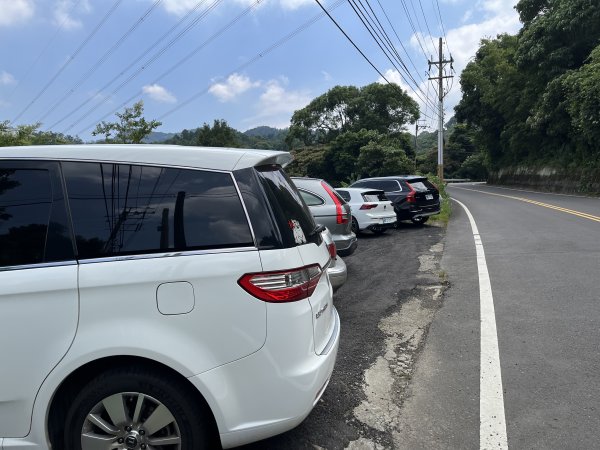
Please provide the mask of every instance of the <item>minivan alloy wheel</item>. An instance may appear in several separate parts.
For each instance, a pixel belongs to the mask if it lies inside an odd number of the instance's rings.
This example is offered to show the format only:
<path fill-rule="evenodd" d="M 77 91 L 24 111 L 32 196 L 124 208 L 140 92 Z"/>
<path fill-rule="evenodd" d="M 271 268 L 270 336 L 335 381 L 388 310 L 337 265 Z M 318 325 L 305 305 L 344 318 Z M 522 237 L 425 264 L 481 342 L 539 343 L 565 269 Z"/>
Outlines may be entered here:
<path fill-rule="evenodd" d="M 87 415 L 81 431 L 81 444 L 82 450 L 123 450 L 136 449 L 177 450 L 181 449 L 181 436 L 178 424 L 170 410 L 158 400 L 148 395 L 137 392 L 125 392 L 114 394 L 97 403 Z"/>

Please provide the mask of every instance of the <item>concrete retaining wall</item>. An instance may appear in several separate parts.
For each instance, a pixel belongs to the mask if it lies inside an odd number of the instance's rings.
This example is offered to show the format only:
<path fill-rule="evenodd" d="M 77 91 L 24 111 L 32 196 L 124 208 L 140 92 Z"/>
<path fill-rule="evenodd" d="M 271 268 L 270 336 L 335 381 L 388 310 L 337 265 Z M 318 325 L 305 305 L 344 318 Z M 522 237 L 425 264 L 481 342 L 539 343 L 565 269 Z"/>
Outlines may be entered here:
<path fill-rule="evenodd" d="M 488 180 L 489 184 L 510 185 L 552 192 L 591 194 L 600 195 L 600 169 L 584 168 L 571 169 L 546 167 L 536 168 L 520 166 L 501 169 L 501 170 L 489 174 Z"/>

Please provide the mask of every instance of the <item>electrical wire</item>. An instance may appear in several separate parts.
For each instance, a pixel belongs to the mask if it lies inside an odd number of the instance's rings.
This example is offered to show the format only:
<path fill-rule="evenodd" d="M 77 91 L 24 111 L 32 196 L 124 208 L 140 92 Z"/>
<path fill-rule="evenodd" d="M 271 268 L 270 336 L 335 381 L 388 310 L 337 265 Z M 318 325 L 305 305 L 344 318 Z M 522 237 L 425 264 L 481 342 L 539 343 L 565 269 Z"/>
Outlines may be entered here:
<path fill-rule="evenodd" d="M 280 47 L 324 17 L 325 13 L 321 12 L 310 19 L 268 47 L 254 55 L 251 59 L 240 65 L 220 79 L 226 79 L 230 76 L 241 71 L 260 60 L 273 51 Z M 210 91 L 211 87 L 220 81 L 216 80 L 203 89 L 197 92 L 183 102 L 159 116 L 157 120 L 162 120 L 179 110 L 185 107 Z M 328 11 L 333 11 L 345 2 L 345 0 L 337 0 L 328 7 Z M 93 127 L 96 123 L 93 123 L 81 130 L 78 134 L 81 134 Z M 103 120 L 110 115 L 114 113 L 114 111 L 105 115 L 101 120 Z M 120 107 L 116 109 L 117 111 L 128 103 L 123 103 Z"/>
<path fill-rule="evenodd" d="M 13 123 L 17 121 L 48 89 L 77 56 L 87 45 L 95 35 L 102 27 L 122 2 L 124 0 L 116 0 L 97 25 L 88 35 L 71 56 L 67 60 L 56 73 L 21 112 L 12 120 Z"/>
<path fill-rule="evenodd" d="M 157 83 L 177 69 L 218 37 L 238 22 L 265 0 L 255 0 L 252 4 L 245 9 L 233 19 L 224 26 L 218 30 L 202 43 L 174 64 L 151 82 L 150 85 Z M 137 92 L 122 103 L 117 108 L 105 115 L 99 120 L 93 123 L 95 124 L 99 122 L 118 111 L 125 106 L 131 103 L 135 99 L 143 95 L 143 89 Z M 86 127 L 85 130 L 93 126 L 92 124 L 90 127 Z"/>
<path fill-rule="evenodd" d="M 149 53 L 163 41 L 168 37 L 178 28 L 197 12 L 197 10 L 208 0 L 199 0 L 185 15 L 168 30 L 164 33 L 155 41 L 138 55 L 126 68 L 122 70 L 98 90 L 95 95 L 90 97 L 53 124 L 48 127 L 48 129 L 53 129 L 70 117 L 79 111 L 95 99 L 99 95 L 109 88 L 120 78 L 144 58 Z"/>
<path fill-rule="evenodd" d="M 433 40 L 433 36 L 430 29 L 423 7 L 422 2 L 421 0 L 418 0 L 419 5 L 426 28 L 430 38 L 431 43 L 435 54 L 435 47 L 436 49 L 435 43 Z M 414 2 L 413 0 L 410 0 L 413 7 L 413 11 L 415 12 L 415 16 L 417 16 L 417 12 L 415 11 Z"/>
<path fill-rule="evenodd" d="M 88 80 L 91 76 L 127 39 L 144 21 L 163 0 L 155 0 L 154 2 L 140 17 L 113 45 L 110 49 L 105 52 L 75 84 L 70 87 L 49 109 L 37 122 L 41 122 L 52 113 L 81 86 L 84 82 Z"/>
<path fill-rule="evenodd" d="M 224 0 L 214 0 L 208 7 L 183 30 L 157 52 L 144 62 L 142 66 L 140 67 L 117 87 L 106 97 L 101 100 L 99 104 L 95 105 L 85 113 L 70 126 L 65 130 L 68 131 L 105 103 L 120 90 L 134 79 L 159 58 L 169 49 L 184 35 L 200 21 L 204 18 L 220 4 Z"/>
<path fill-rule="evenodd" d="M 10 101 L 12 97 L 18 88 L 21 83 L 27 79 L 30 74 L 41 58 L 52 45 L 54 41 L 62 30 L 64 26 L 68 20 L 71 14 L 82 0 L 76 0 L 65 16 L 62 21 L 59 25 L 56 31 L 36 58 L 33 62 L 28 68 L 23 76 L 17 82 L 14 88 L 9 94 L 6 99 L 6 101 Z"/>
<path fill-rule="evenodd" d="M 369 33 L 375 40 L 377 44 L 384 53 L 390 62 L 396 69 L 398 73 L 404 81 L 411 89 L 423 104 L 428 101 L 417 92 L 418 89 L 424 97 L 424 95 L 418 83 L 410 73 L 408 69 L 397 53 L 398 61 L 404 69 L 409 77 L 416 86 L 417 90 L 414 89 L 402 74 L 400 70 L 393 60 L 387 52 L 395 53 L 389 49 L 384 42 L 380 42 L 373 32 L 382 40 L 383 40 L 374 28 L 370 29 L 364 19 L 366 19 L 363 12 L 356 9 L 355 6 L 356 4 L 354 0 L 348 0 L 351 6 Z M 386 51 L 381 45 L 386 46 Z"/>

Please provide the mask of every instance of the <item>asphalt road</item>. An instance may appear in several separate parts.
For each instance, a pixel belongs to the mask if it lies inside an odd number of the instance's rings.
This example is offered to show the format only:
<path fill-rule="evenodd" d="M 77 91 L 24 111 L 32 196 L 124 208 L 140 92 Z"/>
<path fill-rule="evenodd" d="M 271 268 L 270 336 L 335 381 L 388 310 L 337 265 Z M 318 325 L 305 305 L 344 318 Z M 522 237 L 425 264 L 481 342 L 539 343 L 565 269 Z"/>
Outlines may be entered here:
<path fill-rule="evenodd" d="M 451 196 L 465 204 L 473 215 L 485 252 L 494 301 L 508 447 L 518 449 L 583 449 L 600 447 L 600 416 L 598 396 L 600 389 L 600 296 L 598 286 L 600 275 L 600 199 L 545 194 L 478 185 L 456 185 L 448 188 Z M 433 322 L 410 387 L 410 398 L 403 404 L 400 423 L 402 448 L 478 448 L 480 444 L 480 398 L 486 398 L 486 392 L 480 393 L 480 295 L 473 234 L 466 213 L 454 202 L 442 263 L 451 285 Z"/>

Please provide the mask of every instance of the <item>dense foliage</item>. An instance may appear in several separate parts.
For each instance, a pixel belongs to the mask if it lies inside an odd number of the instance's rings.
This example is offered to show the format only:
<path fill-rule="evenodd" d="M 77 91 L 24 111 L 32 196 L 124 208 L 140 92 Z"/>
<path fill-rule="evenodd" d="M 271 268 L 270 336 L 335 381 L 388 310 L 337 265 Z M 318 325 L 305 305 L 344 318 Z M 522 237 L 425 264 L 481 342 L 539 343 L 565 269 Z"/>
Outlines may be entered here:
<path fill-rule="evenodd" d="M 78 137 L 52 132 L 39 130 L 40 124 L 38 123 L 30 125 L 21 125 L 15 126 L 11 125 L 10 121 L 0 122 L 0 146 L 14 146 L 37 145 L 75 144 L 83 143 Z"/>
<path fill-rule="evenodd" d="M 405 126 L 416 121 L 419 114 L 418 105 L 396 85 L 374 83 L 360 88 L 352 86 L 337 86 L 310 102 L 306 107 L 295 112 L 291 120 L 291 125 L 286 140 L 296 157 L 295 162 L 287 168 L 293 174 L 325 178 L 335 184 L 346 183 L 362 177 L 415 172 L 414 155 L 411 135 L 404 130 Z"/>
<path fill-rule="evenodd" d="M 475 145 L 484 149 L 486 163 L 493 169 L 518 165 L 568 167 L 600 167 L 600 8 L 597 0 L 520 0 L 516 7 L 524 26 L 517 36 L 501 35 L 494 39 L 483 41 L 473 61 L 468 64 L 461 77 L 462 99 L 456 108 L 456 117 L 473 131 Z"/>
<path fill-rule="evenodd" d="M 284 139 L 287 135 L 287 130 L 281 130 L 264 126 L 255 128 L 247 131 L 243 133 L 229 126 L 226 120 L 220 119 L 214 120 L 212 127 L 205 122 L 200 128 L 188 130 L 186 129 L 163 142 L 167 144 L 172 144 L 194 146 L 228 147 L 241 148 L 261 149 L 286 150 L 287 146 Z"/>

